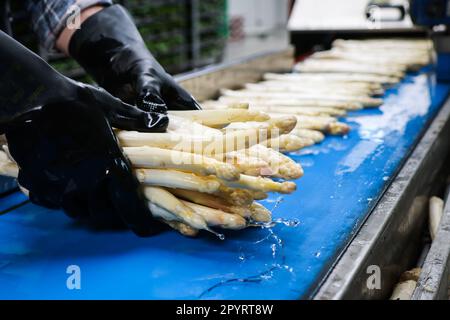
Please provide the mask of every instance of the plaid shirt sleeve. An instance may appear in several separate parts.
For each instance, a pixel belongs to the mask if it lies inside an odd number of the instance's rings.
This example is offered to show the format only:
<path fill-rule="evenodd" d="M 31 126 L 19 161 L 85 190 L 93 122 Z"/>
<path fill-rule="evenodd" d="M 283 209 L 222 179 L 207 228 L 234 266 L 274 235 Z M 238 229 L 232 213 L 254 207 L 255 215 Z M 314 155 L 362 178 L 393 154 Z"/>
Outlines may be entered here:
<path fill-rule="evenodd" d="M 55 51 L 55 43 L 57 38 L 64 27 L 68 18 L 73 14 L 73 6 L 76 5 L 82 10 L 94 5 L 111 5 L 113 0 L 28 0 L 27 8 L 31 15 L 33 29 L 37 35 L 42 46 L 50 51 Z"/>

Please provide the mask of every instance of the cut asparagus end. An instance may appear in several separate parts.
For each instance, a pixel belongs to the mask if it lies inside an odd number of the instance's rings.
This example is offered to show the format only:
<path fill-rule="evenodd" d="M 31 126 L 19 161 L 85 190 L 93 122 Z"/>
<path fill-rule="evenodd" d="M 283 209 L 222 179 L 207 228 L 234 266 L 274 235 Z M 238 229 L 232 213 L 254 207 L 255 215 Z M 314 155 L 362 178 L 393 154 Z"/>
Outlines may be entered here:
<path fill-rule="evenodd" d="M 196 229 L 206 229 L 207 225 L 204 219 L 200 216 L 194 213 L 192 209 L 185 205 L 178 199 L 169 192 L 161 188 L 151 187 L 144 187 L 144 193 L 147 199 L 152 203 L 166 210 L 171 213 L 178 218 L 177 220 L 185 223 Z"/>
<path fill-rule="evenodd" d="M 251 212 L 252 210 L 251 216 L 251 220 L 255 222 L 268 223 L 272 221 L 272 215 L 270 211 L 266 208 L 260 204 L 255 202 L 251 206 Z"/>
<path fill-rule="evenodd" d="M 246 190 L 242 189 L 232 188 L 224 186 L 221 186 L 219 190 L 213 194 L 215 195 L 222 198 L 227 200 L 228 201 L 232 204 L 238 206 L 248 206 L 253 202 L 254 198 L 250 190 Z"/>
<path fill-rule="evenodd" d="M 228 108 L 233 109 L 243 109 L 248 110 L 249 108 L 249 103 L 245 102 L 236 102 L 228 104 Z"/>
<path fill-rule="evenodd" d="M 193 203 L 188 201 L 182 200 L 185 205 L 189 207 L 197 214 L 201 216 L 207 223 L 211 227 L 216 226 L 227 229 L 239 230 L 245 228 L 247 224 L 245 219 L 239 215 L 227 213 L 220 210 L 214 209 L 204 206 Z"/>
<path fill-rule="evenodd" d="M 167 224 L 174 229 L 184 236 L 190 237 L 194 237 L 198 235 L 199 231 L 199 230 L 192 227 L 184 223 L 176 221 L 167 221 L 163 220 L 163 222 Z"/>
<path fill-rule="evenodd" d="M 350 132 L 350 128 L 347 124 L 339 122 L 332 122 L 328 124 L 327 129 L 328 133 L 334 135 L 343 135 L 348 134 L 349 130 Z"/>
<path fill-rule="evenodd" d="M 200 176 L 193 173 L 165 169 L 161 170 L 157 169 L 135 169 L 135 173 L 139 181 L 145 185 L 166 187 L 171 188 L 178 188 L 198 191 L 206 193 L 212 193 L 217 191 L 220 187 L 220 182 L 215 178 L 211 176 Z"/>
<path fill-rule="evenodd" d="M 279 177 L 288 180 L 297 179 L 303 176 L 304 175 L 304 171 L 301 165 L 296 163 L 285 163 L 279 166 L 278 173 Z"/>
<path fill-rule="evenodd" d="M 286 134 L 290 132 L 294 129 L 297 124 L 297 118 L 294 116 L 287 115 L 285 116 L 281 116 L 276 118 L 272 118 L 269 122 L 270 127 L 268 128 L 275 128 L 279 129 L 280 133 L 278 134 Z"/>
<path fill-rule="evenodd" d="M 296 129 L 292 131 L 291 134 L 297 135 L 297 136 L 311 139 L 316 143 L 320 142 L 324 140 L 325 136 L 322 132 L 316 130 L 304 129 Z"/>

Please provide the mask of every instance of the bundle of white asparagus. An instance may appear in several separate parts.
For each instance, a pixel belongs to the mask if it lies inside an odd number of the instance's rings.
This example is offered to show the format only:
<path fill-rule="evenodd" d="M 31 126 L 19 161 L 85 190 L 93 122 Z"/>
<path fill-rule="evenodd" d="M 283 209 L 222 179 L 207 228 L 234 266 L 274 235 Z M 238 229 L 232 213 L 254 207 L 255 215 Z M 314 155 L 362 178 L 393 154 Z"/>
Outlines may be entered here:
<path fill-rule="evenodd" d="M 291 115 L 272 119 L 267 113 L 237 109 L 213 111 L 178 111 L 169 113 L 170 124 L 166 133 L 146 133 L 116 130 L 116 134 L 125 155 L 129 158 L 138 179 L 141 183 L 153 215 L 184 235 L 195 236 L 199 230 L 206 230 L 218 234 L 212 227 L 237 230 L 271 221 L 271 212 L 255 201 L 266 198 L 268 192 L 291 193 L 296 189 L 295 183 L 287 180 L 296 179 L 304 175 L 301 166 L 275 149 L 277 147 L 290 150 L 297 149 L 317 138 L 306 139 L 288 134 L 296 127 L 297 119 Z M 3 145 L 4 152 L 0 150 L 0 174 L 17 178 L 18 167 L 9 153 L 7 145 Z M 259 127 L 253 125 L 227 130 L 226 126 L 241 125 L 258 122 Z M 279 178 L 283 181 L 275 181 L 270 178 Z"/>

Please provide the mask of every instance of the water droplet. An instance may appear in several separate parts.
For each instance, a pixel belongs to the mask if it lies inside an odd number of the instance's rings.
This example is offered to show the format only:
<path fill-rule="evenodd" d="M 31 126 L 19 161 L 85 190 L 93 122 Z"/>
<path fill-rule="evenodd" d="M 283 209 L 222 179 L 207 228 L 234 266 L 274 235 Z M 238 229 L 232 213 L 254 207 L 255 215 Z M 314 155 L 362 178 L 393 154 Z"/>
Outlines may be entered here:
<path fill-rule="evenodd" d="M 205 229 L 216 236 L 221 240 L 223 240 L 221 241 L 225 240 L 225 235 L 217 232 L 209 228 L 207 229 Z"/>
<path fill-rule="evenodd" d="M 300 223 L 301 222 L 297 219 L 291 219 L 287 220 L 287 219 L 280 218 L 272 221 L 273 224 L 282 224 L 289 227 L 297 227 Z"/>

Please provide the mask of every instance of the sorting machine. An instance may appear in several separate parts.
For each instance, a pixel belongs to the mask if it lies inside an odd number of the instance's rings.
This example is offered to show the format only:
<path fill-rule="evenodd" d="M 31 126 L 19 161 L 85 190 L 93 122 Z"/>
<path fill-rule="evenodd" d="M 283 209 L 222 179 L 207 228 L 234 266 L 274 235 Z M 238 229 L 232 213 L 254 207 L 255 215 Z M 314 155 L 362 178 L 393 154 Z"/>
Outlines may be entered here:
<path fill-rule="evenodd" d="M 344 121 L 352 128 L 345 138 L 329 136 L 321 143 L 288 155 L 304 166 L 305 174 L 298 182 L 298 190 L 290 196 L 271 196 L 262 202 L 273 211 L 274 224 L 240 232 L 226 232 L 226 240 L 222 241 L 207 234 L 191 239 L 169 231 L 144 240 L 126 231 L 96 231 L 67 218 L 64 214 L 33 205 L 18 190 L 14 180 L 1 178 L 0 219 L 0 299 L 295 299 L 387 299 L 402 272 L 420 264 L 423 271 L 412 299 L 445 299 L 448 280 L 450 201 L 446 204 L 440 230 L 429 250 L 423 250 L 423 238 L 427 228 L 428 198 L 442 190 L 450 171 L 450 83 L 436 80 L 436 68 L 430 66 L 409 75 L 399 84 L 385 91 L 384 103 L 380 108 L 351 111 Z M 177 80 L 201 101 L 215 97 L 221 88 L 237 88 L 245 83 L 259 81 L 265 72 L 285 72 L 292 69 L 294 49 L 287 48 L 255 55 L 233 63 L 221 64 L 178 76 Z M 72 288 L 66 284 L 74 265 L 81 271 L 81 288 Z"/>

